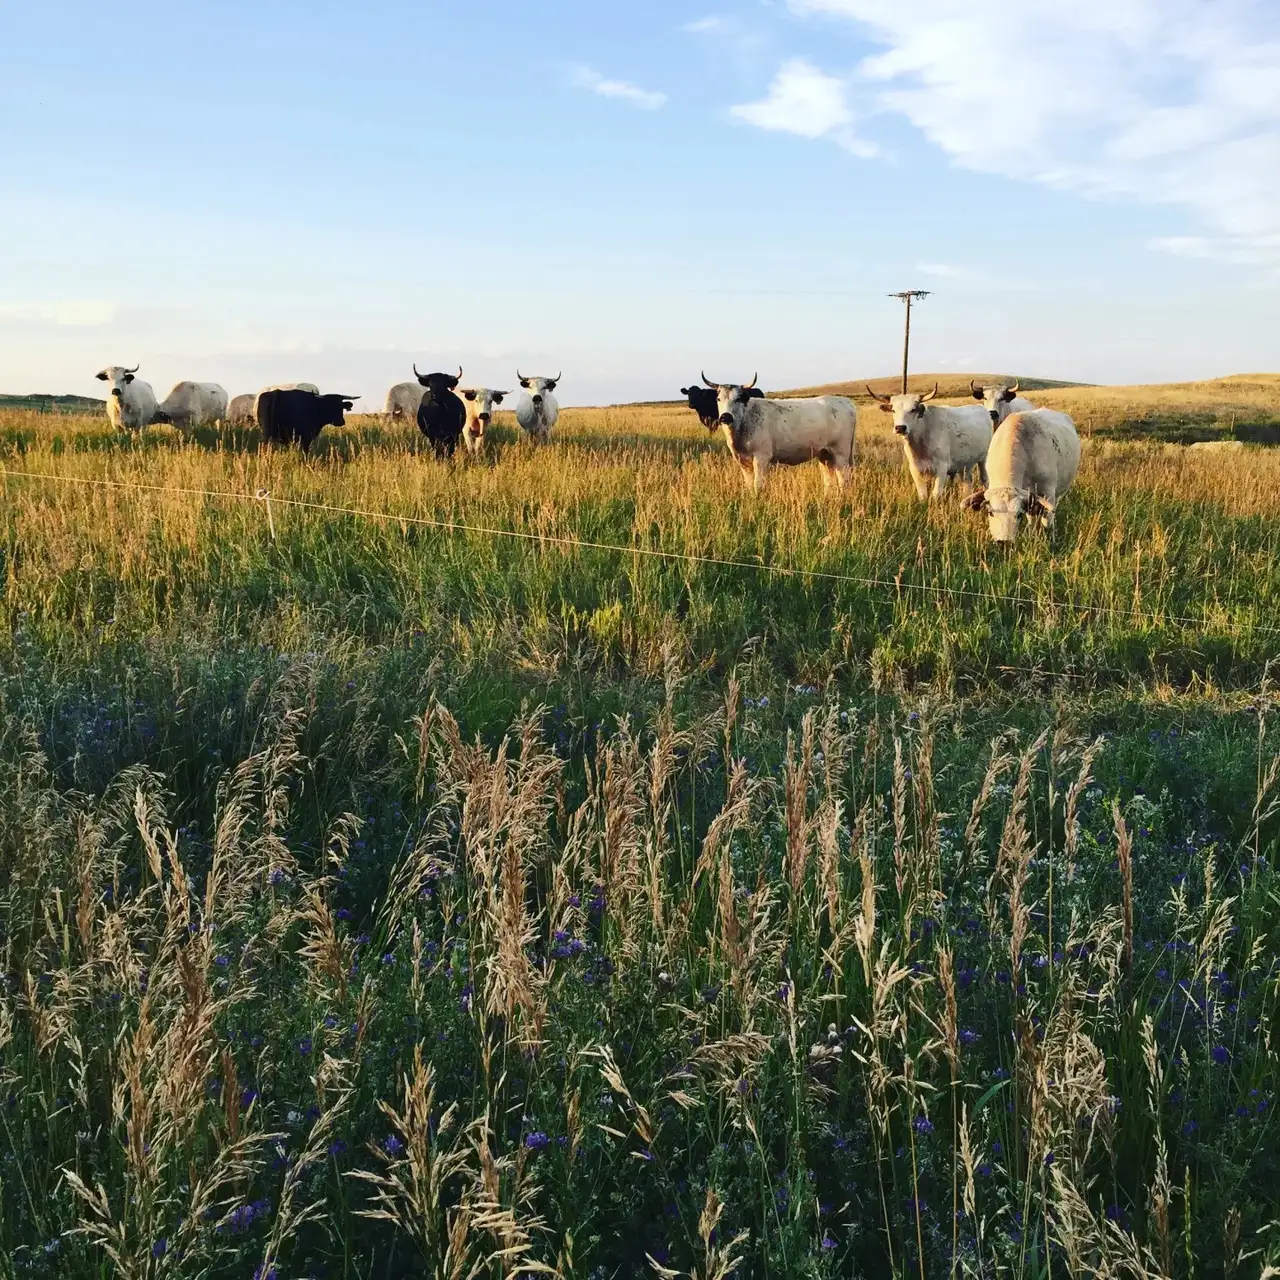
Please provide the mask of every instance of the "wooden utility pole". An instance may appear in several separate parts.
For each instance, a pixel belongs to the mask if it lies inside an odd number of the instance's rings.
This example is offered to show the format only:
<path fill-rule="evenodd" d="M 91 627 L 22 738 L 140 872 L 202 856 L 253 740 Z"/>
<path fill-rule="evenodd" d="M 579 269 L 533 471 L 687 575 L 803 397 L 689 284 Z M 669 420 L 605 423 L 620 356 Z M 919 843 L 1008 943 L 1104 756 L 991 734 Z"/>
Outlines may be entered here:
<path fill-rule="evenodd" d="M 908 378 L 910 345 L 911 327 L 911 315 L 912 305 L 915 300 L 930 296 L 931 291 L 917 290 L 909 290 L 888 295 L 904 301 L 906 306 L 906 317 L 903 360 L 902 391 L 905 395 L 908 389 Z"/>

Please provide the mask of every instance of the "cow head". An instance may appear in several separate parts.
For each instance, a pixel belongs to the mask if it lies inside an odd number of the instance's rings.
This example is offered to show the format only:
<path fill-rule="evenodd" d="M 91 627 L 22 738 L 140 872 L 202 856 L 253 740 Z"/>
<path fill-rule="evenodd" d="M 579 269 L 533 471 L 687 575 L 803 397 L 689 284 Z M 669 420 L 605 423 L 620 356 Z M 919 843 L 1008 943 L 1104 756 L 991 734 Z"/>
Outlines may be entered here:
<path fill-rule="evenodd" d="M 130 369 L 120 366 L 109 366 L 96 374 L 97 379 L 109 383 L 109 394 L 113 397 L 119 399 L 123 398 L 125 388 L 134 381 L 136 373 L 140 366 Z"/>
<path fill-rule="evenodd" d="M 681 388 L 681 394 L 687 398 L 688 407 L 695 412 L 704 426 L 713 433 L 718 427 L 718 408 L 716 391 L 694 385 Z"/>
<path fill-rule="evenodd" d="M 427 390 L 427 398 L 437 402 L 441 401 L 446 394 L 456 389 L 463 373 L 461 365 L 456 376 L 441 372 L 422 374 L 417 371 L 415 362 L 413 370 L 419 384 Z"/>
<path fill-rule="evenodd" d="M 758 380 L 758 374 L 747 384 L 717 384 L 708 379 L 704 371 L 702 375 L 704 383 L 716 393 L 717 407 L 717 421 L 720 426 L 728 428 L 735 440 L 740 436 L 745 409 L 751 400 L 757 398 L 755 393 Z"/>
<path fill-rule="evenodd" d="M 468 448 L 475 450 L 480 448 L 483 444 L 485 433 L 492 421 L 494 408 L 501 404 L 510 391 L 499 391 L 485 388 L 455 390 L 456 395 L 463 399 L 466 413 L 466 422 L 464 432 L 464 438 Z"/>
<path fill-rule="evenodd" d="M 982 386 L 971 380 L 971 391 L 974 399 L 982 403 L 991 416 L 993 426 L 998 427 L 1012 411 L 1012 403 L 1019 395 L 1019 383 L 1015 382 L 1012 386 L 1001 384 Z"/>
<path fill-rule="evenodd" d="M 1051 521 L 1054 511 L 1054 503 L 1030 491 L 1011 487 L 1002 487 L 977 491 L 962 504 L 965 509 L 987 515 L 991 541 L 1008 545 L 1016 543 L 1020 518 L 1038 519 L 1047 525 Z"/>
<path fill-rule="evenodd" d="M 318 396 L 319 427 L 329 426 L 340 427 L 345 425 L 344 411 L 350 411 L 354 406 L 354 402 L 360 396 L 333 393 Z"/>
<path fill-rule="evenodd" d="M 907 436 L 913 426 L 920 424 L 927 415 L 927 405 L 939 395 L 939 387 L 936 383 L 933 391 L 924 395 L 913 393 L 904 393 L 891 396 L 882 396 L 876 393 L 868 386 L 867 391 L 879 404 L 882 411 L 893 415 L 895 434 Z"/>
<path fill-rule="evenodd" d="M 520 386 L 529 392 L 531 400 L 535 407 L 540 409 L 543 404 L 545 396 L 554 392 L 563 374 L 559 373 L 553 378 L 535 377 L 526 377 L 517 370 L 517 376 Z"/>

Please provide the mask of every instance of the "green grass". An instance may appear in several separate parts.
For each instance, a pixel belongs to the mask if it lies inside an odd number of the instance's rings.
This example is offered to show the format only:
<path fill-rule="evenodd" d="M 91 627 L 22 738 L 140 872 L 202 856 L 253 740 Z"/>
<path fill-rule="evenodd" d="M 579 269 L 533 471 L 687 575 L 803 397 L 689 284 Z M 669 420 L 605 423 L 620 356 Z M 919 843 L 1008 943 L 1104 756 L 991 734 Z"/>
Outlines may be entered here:
<path fill-rule="evenodd" d="M 0 923 L 6 981 L 0 1001 L 0 1275 L 239 1276 L 511 1275 L 851 1276 L 1256 1275 L 1276 1253 L 1276 824 L 1267 667 L 1277 650 L 1279 456 L 1264 449 L 1209 455 L 1101 440 L 1108 426 L 1167 409 L 1167 396 L 1132 392 L 1092 406 L 1096 433 L 1051 545 L 1035 534 L 1001 552 L 957 503 L 918 507 L 879 415 L 864 415 L 854 493 L 827 502 L 811 469 L 775 477 L 762 499 L 746 494 L 721 444 L 676 407 L 568 411 L 552 447 L 535 451 L 502 425 L 485 464 L 437 465 L 407 433 L 368 419 L 323 436 L 314 459 L 258 450 L 255 433 L 115 435 L 100 421 L 0 413 L 6 508 L 0 674 Z M 416 518 L 538 535 L 531 541 L 412 524 Z M 15 471 L 154 487 L 146 491 L 20 478 Z M 392 513 L 388 522 L 291 505 L 289 500 Z M 560 537 L 623 549 L 565 548 Z"/>

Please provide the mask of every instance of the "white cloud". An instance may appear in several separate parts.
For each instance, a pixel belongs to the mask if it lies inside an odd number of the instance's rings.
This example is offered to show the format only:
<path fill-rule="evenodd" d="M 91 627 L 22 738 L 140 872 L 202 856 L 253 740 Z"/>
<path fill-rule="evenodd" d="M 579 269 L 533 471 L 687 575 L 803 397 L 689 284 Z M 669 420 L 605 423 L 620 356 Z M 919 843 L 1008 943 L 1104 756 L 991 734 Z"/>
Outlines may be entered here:
<path fill-rule="evenodd" d="M 668 99 L 664 93 L 645 90 L 625 81 L 608 79 L 591 68 L 577 67 L 572 72 L 572 82 L 576 87 L 588 90 L 602 97 L 624 101 L 643 110 L 656 110 L 665 105 Z"/>
<path fill-rule="evenodd" d="M 100 327 L 111 323 L 116 318 L 117 308 L 108 302 L 92 299 L 62 299 L 36 303 L 0 303 L 0 318 L 12 320 L 33 322 L 62 327 L 79 328 Z"/>
<path fill-rule="evenodd" d="M 1212 234 L 1195 242 L 1195 255 L 1280 263 L 1280 7 L 1271 0 L 787 0 L 794 12 L 848 19 L 883 50 L 860 63 L 857 78 L 882 111 L 900 113 L 959 164 L 972 169 L 1028 179 L 1065 189 L 1179 205 L 1193 209 Z M 1190 253 L 1186 241 L 1163 241 L 1156 247 Z"/>
<path fill-rule="evenodd" d="M 681 30 L 688 33 L 699 34 L 715 33 L 728 29 L 728 22 L 722 17 L 715 14 L 683 24 Z"/>
<path fill-rule="evenodd" d="M 984 279 L 983 274 L 971 269 L 954 265 L 921 263 L 916 265 L 916 270 L 922 274 L 950 280 L 976 282 Z"/>
<path fill-rule="evenodd" d="M 844 82 L 823 72 L 804 59 L 786 61 L 771 83 L 767 97 L 759 101 L 731 107 L 731 116 L 761 129 L 789 133 L 811 139 L 830 137 L 856 154 L 866 156 L 874 154 L 874 149 L 856 136 L 853 130 L 854 115 L 847 102 Z"/>

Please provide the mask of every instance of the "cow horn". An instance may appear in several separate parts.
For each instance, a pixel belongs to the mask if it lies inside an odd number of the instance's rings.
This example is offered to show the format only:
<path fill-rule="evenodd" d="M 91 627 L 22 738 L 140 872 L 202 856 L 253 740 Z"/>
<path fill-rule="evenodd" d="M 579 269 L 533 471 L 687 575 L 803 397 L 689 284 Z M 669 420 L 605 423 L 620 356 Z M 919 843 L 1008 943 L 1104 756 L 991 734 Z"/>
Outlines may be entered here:
<path fill-rule="evenodd" d="M 929 393 L 922 397 L 922 403 L 928 402 L 934 400 L 939 394 L 939 384 L 935 382 L 935 387 L 931 393 Z"/>
<path fill-rule="evenodd" d="M 702 378 L 704 383 L 711 389 L 719 390 L 719 385 L 708 378 L 704 371 L 702 371 Z"/>
<path fill-rule="evenodd" d="M 1009 389 L 1015 397 L 1019 394 L 1020 388 L 1020 381 L 1015 381 L 1013 385 Z"/>
<path fill-rule="evenodd" d="M 891 396 L 883 396 L 876 393 L 867 383 L 867 390 L 869 395 L 882 404 L 888 404 L 892 402 Z"/>
<path fill-rule="evenodd" d="M 129 373 L 136 373 L 140 368 L 140 364 L 132 369 L 125 369 L 124 372 Z"/>
<path fill-rule="evenodd" d="M 562 371 L 559 371 L 553 381 L 558 383 L 562 378 Z"/>
<path fill-rule="evenodd" d="M 749 390 L 753 389 L 756 387 L 758 380 L 758 372 L 752 375 L 754 376 L 750 383 L 744 385 L 743 390 Z"/>
<path fill-rule="evenodd" d="M 423 375 L 420 375 L 416 368 L 416 362 L 412 365 L 415 376 L 420 378 Z"/>
<path fill-rule="evenodd" d="M 985 397 L 982 390 L 977 384 L 976 381 L 971 379 L 971 392 L 974 399 L 981 400 Z"/>
<path fill-rule="evenodd" d="M 519 382 L 524 383 L 529 380 L 517 369 L 517 378 Z"/>
<path fill-rule="evenodd" d="M 463 375 L 463 367 L 459 365 L 459 371 L 457 377 L 460 382 Z"/>

